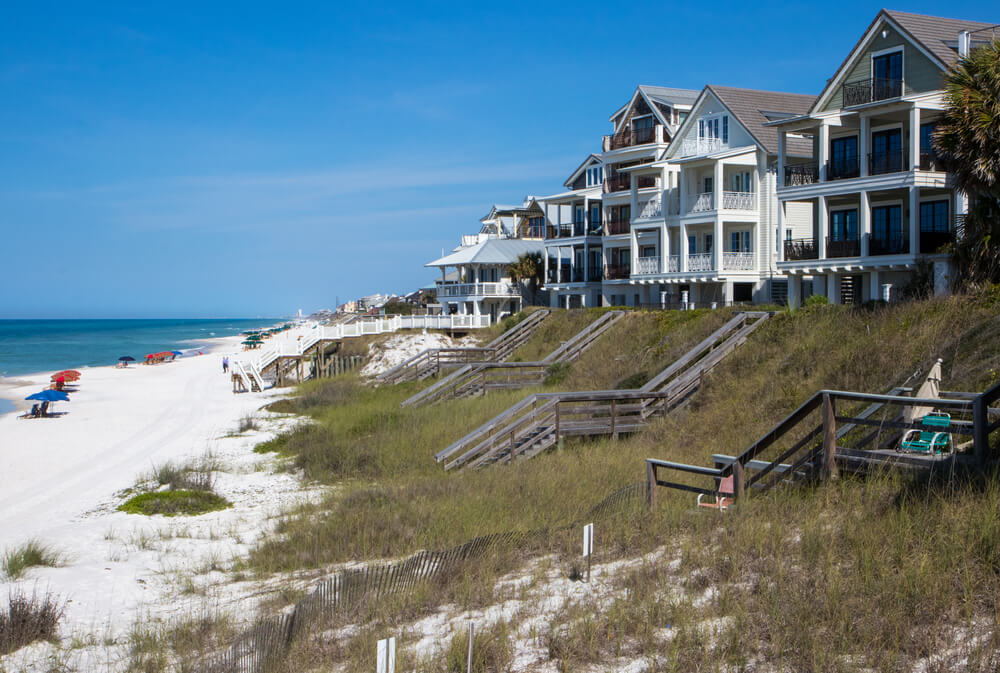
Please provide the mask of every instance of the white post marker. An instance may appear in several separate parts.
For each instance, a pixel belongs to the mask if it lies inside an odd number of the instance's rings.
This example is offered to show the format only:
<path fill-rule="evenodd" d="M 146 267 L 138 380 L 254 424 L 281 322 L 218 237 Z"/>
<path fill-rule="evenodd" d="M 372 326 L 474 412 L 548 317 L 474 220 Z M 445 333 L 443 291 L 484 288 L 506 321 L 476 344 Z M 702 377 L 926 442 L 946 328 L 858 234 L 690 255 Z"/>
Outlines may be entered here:
<path fill-rule="evenodd" d="M 474 622 L 470 621 L 469 624 L 469 635 L 467 663 L 467 673 L 472 673 L 473 648 L 474 638 Z"/>
<path fill-rule="evenodd" d="M 396 649 L 396 640 L 394 636 L 390 638 L 379 640 L 377 644 L 377 669 L 376 673 L 395 673 Z"/>
<path fill-rule="evenodd" d="M 593 522 L 584 526 L 583 549 L 583 555 L 587 560 L 587 582 L 590 582 L 591 558 L 593 550 L 594 538 L 594 527 Z"/>

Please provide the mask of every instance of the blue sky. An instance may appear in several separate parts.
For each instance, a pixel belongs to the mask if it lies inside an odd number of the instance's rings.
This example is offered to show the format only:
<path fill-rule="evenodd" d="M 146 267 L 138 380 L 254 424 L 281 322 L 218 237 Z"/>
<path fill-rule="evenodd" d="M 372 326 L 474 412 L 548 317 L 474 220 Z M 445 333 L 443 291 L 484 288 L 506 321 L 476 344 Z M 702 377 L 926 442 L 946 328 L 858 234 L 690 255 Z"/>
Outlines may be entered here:
<path fill-rule="evenodd" d="M 610 129 L 608 119 L 640 83 L 700 89 L 706 83 L 817 94 L 881 5 L 847 0 L 833 4 L 741 3 L 433 3 L 238 3 L 45 3 L 7 7 L 0 31 L 0 317 L 189 317 L 280 315 L 323 308 L 365 293 L 412 290 L 435 278 L 421 265 L 475 230 L 492 203 L 559 191 L 563 180 Z M 957 0 L 945 6 L 921 0 L 893 9 L 1000 22 L 988 3 Z"/>

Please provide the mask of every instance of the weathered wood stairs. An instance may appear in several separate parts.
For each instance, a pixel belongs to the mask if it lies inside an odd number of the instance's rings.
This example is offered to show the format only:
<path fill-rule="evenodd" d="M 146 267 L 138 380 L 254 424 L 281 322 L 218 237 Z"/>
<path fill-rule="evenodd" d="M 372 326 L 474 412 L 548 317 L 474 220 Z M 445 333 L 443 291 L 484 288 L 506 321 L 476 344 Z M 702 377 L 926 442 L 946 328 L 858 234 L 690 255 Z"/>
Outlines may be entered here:
<path fill-rule="evenodd" d="M 483 347 L 443 348 L 426 349 L 393 368 L 375 377 L 376 382 L 380 384 L 395 384 L 410 381 L 427 379 L 441 372 L 446 368 L 460 366 L 472 362 L 505 361 L 532 336 L 551 311 L 547 309 L 541 309 L 533 312 L 519 323 Z"/>
<path fill-rule="evenodd" d="M 623 311 L 605 311 L 602 315 L 556 349 L 540 362 L 473 362 L 463 366 L 402 402 L 402 406 L 418 406 L 435 402 L 444 399 L 455 399 L 483 393 L 490 389 L 511 388 L 542 384 L 548 370 L 553 364 L 574 362 L 625 315 Z"/>
<path fill-rule="evenodd" d="M 640 388 L 632 390 L 588 391 L 556 393 L 541 393 L 529 396 L 436 454 L 434 459 L 445 464 L 445 469 L 472 467 L 477 468 L 501 462 L 532 457 L 555 445 L 561 438 L 571 436 L 614 436 L 641 431 L 653 417 L 664 415 L 684 402 L 701 384 L 705 376 L 740 345 L 767 320 L 770 314 L 765 312 L 744 312 L 737 315 Z"/>

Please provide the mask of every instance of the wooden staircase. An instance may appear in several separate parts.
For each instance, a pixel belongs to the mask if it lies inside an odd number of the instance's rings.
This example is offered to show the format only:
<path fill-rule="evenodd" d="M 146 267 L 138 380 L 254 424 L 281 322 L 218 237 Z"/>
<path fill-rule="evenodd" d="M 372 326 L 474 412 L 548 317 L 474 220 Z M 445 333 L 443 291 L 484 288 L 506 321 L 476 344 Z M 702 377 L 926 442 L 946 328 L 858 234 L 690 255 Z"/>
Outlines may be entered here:
<path fill-rule="evenodd" d="M 589 391 L 535 394 L 528 397 L 436 454 L 434 459 L 445 464 L 445 469 L 478 467 L 532 457 L 554 446 L 562 438 L 572 436 L 616 436 L 641 431 L 652 417 L 664 415 L 684 402 L 701 384 L 705 376 L 767 320 L 770 314 L 765 312 L 740 313 L 673 363 L 641 388 L 633 390 Z"/>
<path fill-rule="evenodd" d="M 557 363 L 568 363 L 576 360 L 625 315 L 623 311 L 607 311 L 567 341 L 562 344 L 544 359 L 537 362 L 484 362 L 470 363 L 458 369 L 404 401 L 401 406 L 418 406 L 446 399 L 461 398 L 476 394 L 484 394 L 488 389 L 507 388 L 517 388 L 529 385 L 538 385 L 542 383 L 550 366 Z"/>

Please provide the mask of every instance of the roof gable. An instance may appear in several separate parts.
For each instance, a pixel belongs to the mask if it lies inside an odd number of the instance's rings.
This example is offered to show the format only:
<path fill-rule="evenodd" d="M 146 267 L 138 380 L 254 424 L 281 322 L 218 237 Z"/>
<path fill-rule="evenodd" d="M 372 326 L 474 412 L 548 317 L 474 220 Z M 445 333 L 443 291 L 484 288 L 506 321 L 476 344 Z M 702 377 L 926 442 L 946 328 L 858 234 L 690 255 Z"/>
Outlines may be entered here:
<path fill-rule="evenodd" d="M 596 165 L 598 166 L 602 165 L 602 161 L 599 155 L 592 153 L 580 164 L 563 184 L 568 188 L 572 188 L 571 186 L 584 172 L 586 170 Z"/>

